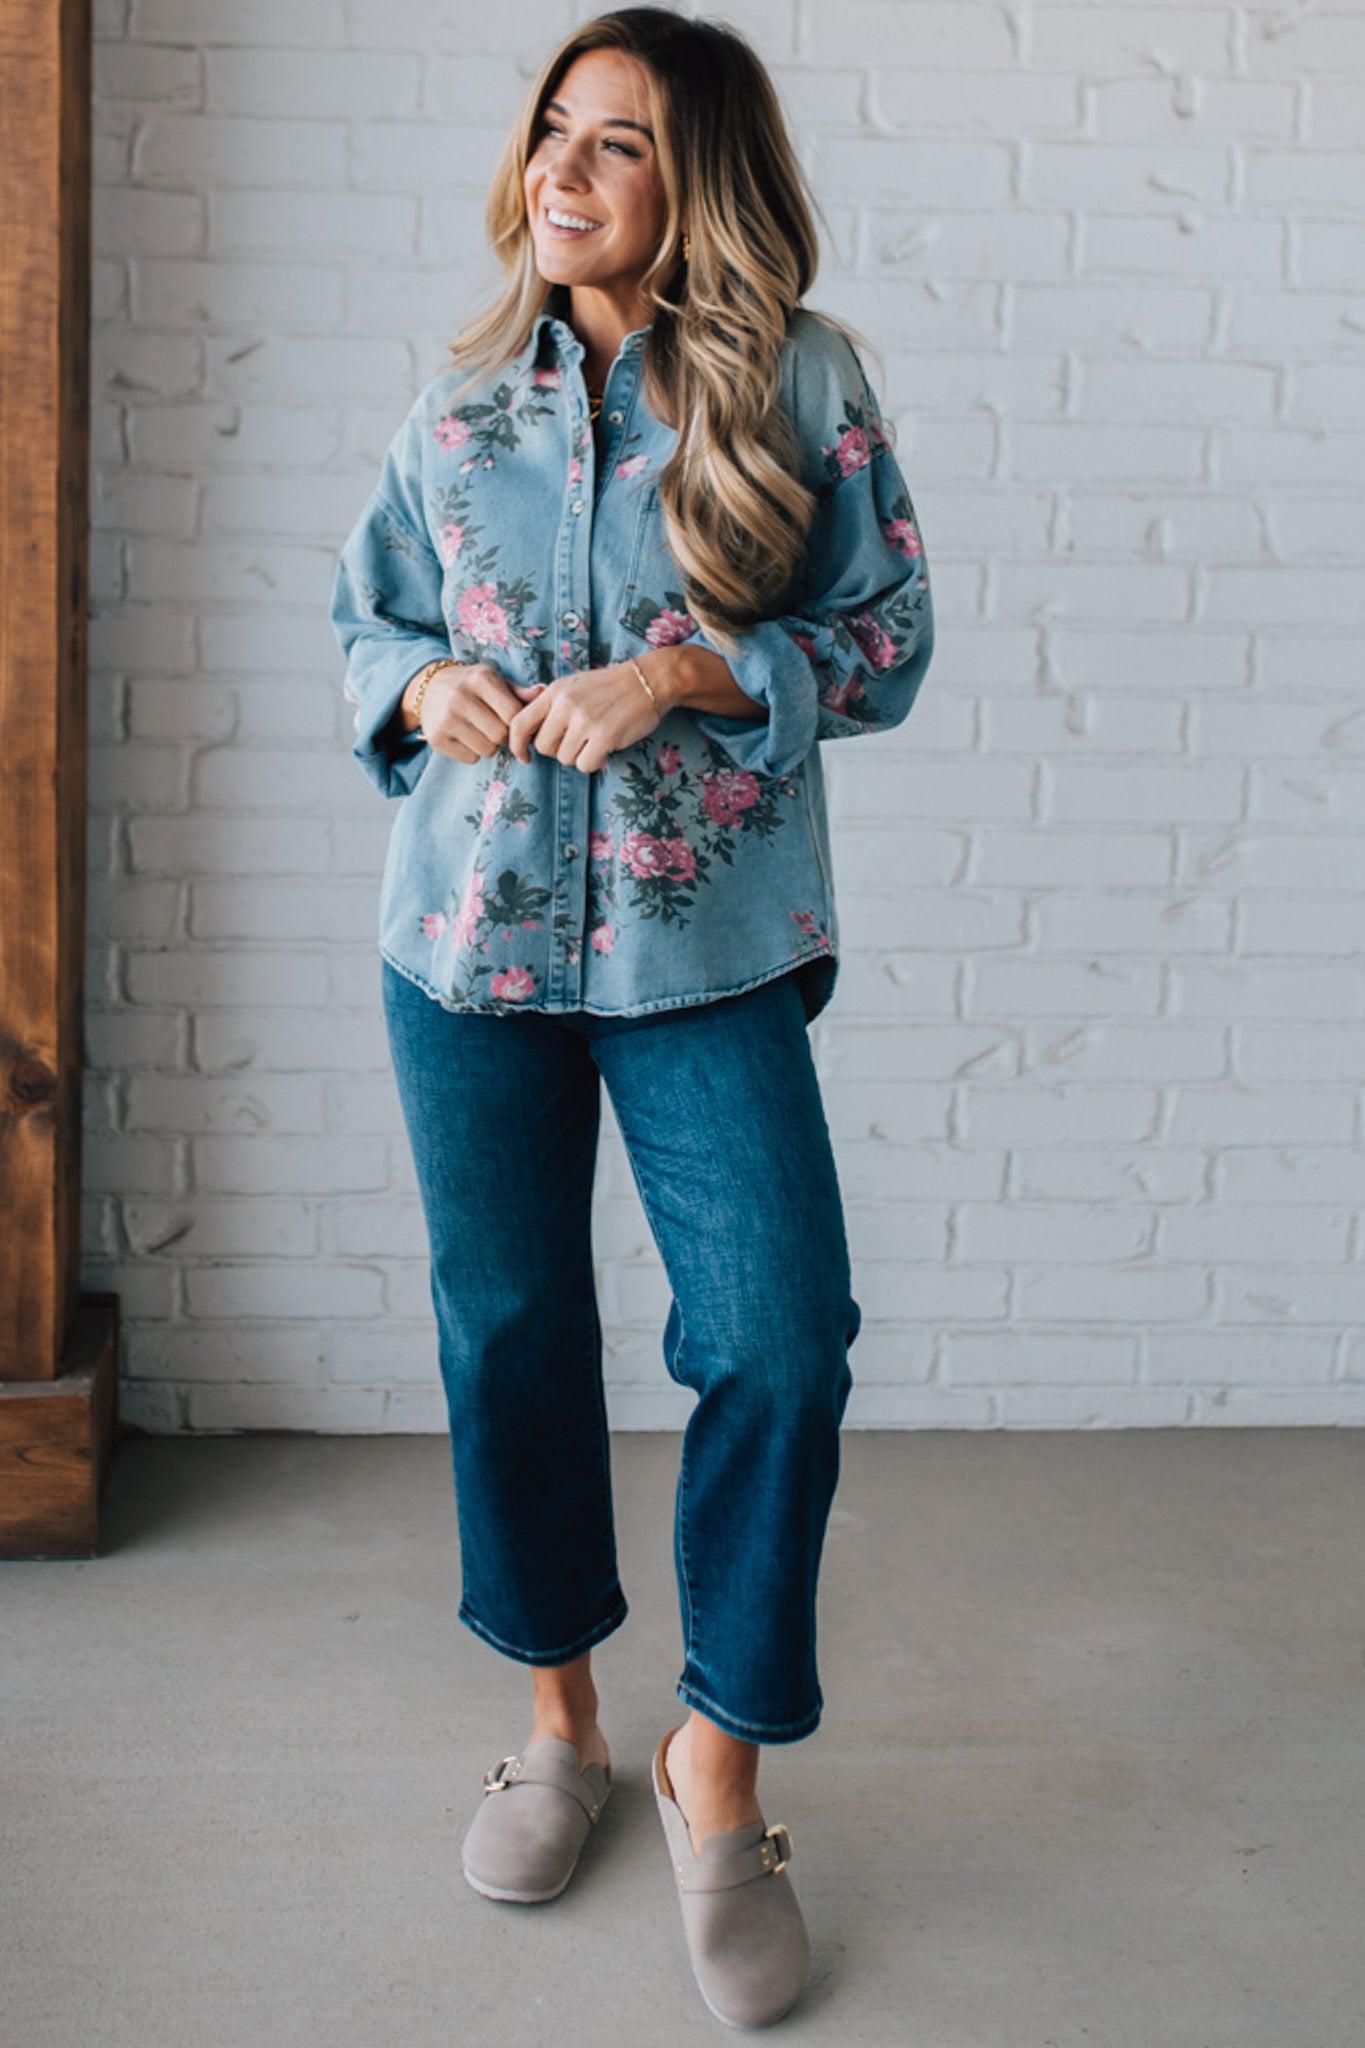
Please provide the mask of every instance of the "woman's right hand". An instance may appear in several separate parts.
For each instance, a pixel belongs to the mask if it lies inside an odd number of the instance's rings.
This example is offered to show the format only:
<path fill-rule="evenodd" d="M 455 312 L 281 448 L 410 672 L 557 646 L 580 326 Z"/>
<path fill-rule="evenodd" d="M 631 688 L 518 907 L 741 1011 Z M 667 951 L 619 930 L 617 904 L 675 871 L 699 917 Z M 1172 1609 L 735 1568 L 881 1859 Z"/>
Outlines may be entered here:
<path fill-rule="evenodd" d="M 444 663 L 434 670 L 423 697 L 419 720 L 409 707 L 422 671 L 410 680 L 399 706 L 404 731 L 416 730 L 418 723 L 432 749 L 467 764 L 490 756 L 507 743 L 509 721 L 546 686 L 513 684 L 489 662 L 470 664 Z"/>

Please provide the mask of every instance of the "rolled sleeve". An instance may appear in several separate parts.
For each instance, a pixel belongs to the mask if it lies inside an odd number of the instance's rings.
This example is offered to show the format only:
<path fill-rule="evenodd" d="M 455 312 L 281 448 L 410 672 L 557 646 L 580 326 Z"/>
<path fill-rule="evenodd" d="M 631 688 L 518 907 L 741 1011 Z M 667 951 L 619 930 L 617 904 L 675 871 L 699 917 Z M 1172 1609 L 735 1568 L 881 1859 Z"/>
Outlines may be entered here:
<path fill-rule="evenodd" d="M 891 729 L 907 718 L 933 654 L 932 594 L 922 540 L 907 484 L 884 432 L 881 414 L 853 348 L 824 328 L 798 361 L 794 418 L 817 499 L 794 609 L 739 634 L 737 653 L 727 653 L 701 628 L 691 642 L 723 655 L 741 691 L 768 708 L 765 721 L 701 712 L 696 723 L 742 767 L 764 774 L 789 773 L 820 740 L 862 736 Z"/>
<path fill-rule="evenodd" d="M 410 795 L 432 756 L 428 743 L 412 735 L 394 735 L 391 724 L 409 679 L 432 660 L 451 658 L 451 646 L 442 606 L 443 570 L 420 520 L 420 485 L 412 469 L 410 421 L 389 448 L 380 479 L 346 541 L 336 567 L 330 606 L 331 623 L 347 663 L 341 689 L 355 709 L 353 756 L 384 797 Z"/>

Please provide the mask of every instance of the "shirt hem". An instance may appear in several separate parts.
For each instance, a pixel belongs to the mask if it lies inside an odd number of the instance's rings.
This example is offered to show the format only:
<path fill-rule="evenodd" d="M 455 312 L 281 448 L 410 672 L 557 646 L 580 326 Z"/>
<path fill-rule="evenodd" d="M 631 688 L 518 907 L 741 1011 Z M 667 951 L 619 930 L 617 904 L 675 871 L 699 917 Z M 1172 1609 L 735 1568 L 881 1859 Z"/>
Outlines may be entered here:
<path fill-rule="evenodd" d="M 561 1015 L 579 1011 L 602 1017 L 634 1017 L 714 1001 L 741 994 L 822 957 L 838 965 L 838 948 L 825 944 L 813 946 L 730 988 L 671 996 L 628 1008 L 606 1008 L 585 1002 L 561 1007 L 529 1003 L 510 1004 L 452 1003 L 440 989 L 397 959 L 380 941 L 378 951 L 389 965 L 446 1009 L 454 1012 L 499 1015 L 525 1013 Z"/>

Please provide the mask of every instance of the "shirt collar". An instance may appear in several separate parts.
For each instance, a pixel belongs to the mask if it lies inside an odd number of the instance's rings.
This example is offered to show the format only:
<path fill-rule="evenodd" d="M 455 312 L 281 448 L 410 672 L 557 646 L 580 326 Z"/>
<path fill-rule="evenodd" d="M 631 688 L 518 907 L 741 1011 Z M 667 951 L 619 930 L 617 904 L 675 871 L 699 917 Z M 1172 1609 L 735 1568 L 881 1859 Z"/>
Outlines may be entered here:
<path fill-rule="evenodd" d="M 539 355 L 543 332 L 547 327 L 552 330 L 557 348 L 561 354 L 583 353 L 583 344 L 569 323 L 568 316 L 570 302 L 567 286 L 556 282 L 551 288 L 544 309 L 535 317 L 527 347 L 528 356 L 534 361 Z M 627 333 L 621 344 L 621 354 L 631 354 L 643 348 L 650 327 L 646 325 Z"/>

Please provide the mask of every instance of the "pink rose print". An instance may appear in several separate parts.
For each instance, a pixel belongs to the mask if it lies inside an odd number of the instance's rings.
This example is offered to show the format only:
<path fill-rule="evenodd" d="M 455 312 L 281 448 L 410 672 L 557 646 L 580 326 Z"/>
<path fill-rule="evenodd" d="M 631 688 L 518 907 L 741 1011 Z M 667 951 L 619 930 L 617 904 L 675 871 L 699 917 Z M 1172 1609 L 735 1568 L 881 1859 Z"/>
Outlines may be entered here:
<path fill-rule="evenodd" d="M 451 416 L 438 420 L 434 429 L 434 438 L 443 449 L 450 452 L 462 447 L 468 440 L 470 435 L 470 428 L 467 421 Z"/>
<path fill-rule="evenodd" d="M 581 482 L 583 474 L 582 465 L 578 457 L 574 455 L 571 459 L 568 472 L 568 480 L 571 485 Z"/>
<path fill-rule="evenodd" d="M 449 523 L 439 528 L 438 537 L 442 562 L 447 566 L 455 560 L 459 553 L 464 537 L 464 526 L 453 523 Z"/>
<path fill-rule="evenodd" d="M 450 923 L 451 946 L 457 952 L 472 945 L 477 935 L 478 924 L 483 912 L 483 881 L 481 873 L 475 872 L 470 878 L 458 911 Z"/>
<path fill-rule="evenodd" d="M 815 660 L 817 656 L 817 648 L 815 640 L 809 635 L 798 631 L 793 631 L 790 636 L 797 648 L 806 655 L 808 659 Z"/>
<path fill-rule="evenodd" d="M 447 920 L 444 912 L 438 912 L 423 914 L 420 922 L 423 936 L 428 940 L 433 942 L 439 939 L 446 928 Z"/>
<path fill-rule="evenodd" d="M 895 641 L 869 612 L 859 612 L 849 616 L 847 621 L 849 629 L 871 666 L 876 670 L 884 670 L 895 662 L 899 650 Z"/>
<path fill-rule="evenodd" d="M 593 928 L 590 934 L 590 940 L 595 949 L 602 953 L 610 953 L 613 949 L 615 934 L 614 927 L 609 923 L 604 923 Z"/>
<path fill-rule="evenodd" d="M 632 874 L 641 879 L 647 879 L 670 871 L 672 865 L 667 843 L 654 835 L 632 830 L 624 835 L 620 849 L 620 858 Z"/>
<path fill-rule="evenodd" d="M 480 821 L 480 830 L 486 831 L 495 820 L 507 787 L 505 780 L 495 777 L 489 783 L 483 812 Z"/>
<path fill-rule="evenodd" d="M 534 992 L 535 981 L 529 970 L 522 967 L 510 967 L 493 974 L 490 984 L 490 991 L 494 997 L 514 1001 L 523 1001 Z"/>
<path fill-rule="evenodd" d="M 556 367 L 544 367 L 534 370 L 532 382 L 536 387 L 551 389 L 560 389 L 562 381 L 562 372 Z"/>
<path fill-rule="evenodd" d="M 703 753 L 709 768 L 700 771 L 687 744 L 660 743 L 644 752 L 628 788 L 613 798 L 619 869 L 598 864 L 589 873 L 589 932 L 611 922 L 616 936 L 632 923 L 631 912 L 640 911 L 667 927 L 685 927 L 698 890 L 715 879 L 718 864 L 732 866 L 737 838 L 742 834 L 749 843 L 769 843 L 791 814 L 778 795 L 800 796 L 799 779 L 768 777 L 724 765 L 724 751 L 707 739 Z M 594 856 L 601 841 L 593 834 Z"/>
<path fill-rule="evenodd" d="M 646 630 L 645 639 L 655 647 L 676 644 L 695 634 L 697 622 L 688 612 L 665 609 L 655 614 Z"/>
<path fill-rule="evenodd" d="M 720 771 L 703 777 L 702 809 L 714 824 L 724 826 L 733 825 L 746 809 L 758 803 L 761 797 L 757 779 L 750 771 Z"/>
<path fill-rule="evenodd" d="M 638 453 L 623 460 L 616 465 L 614 472 L 616 478 L 625 479 L 637 474 L 648 466 L 648 457 L 643 453 Z"/>
<path fill-rule="evenodd" d="M 855 426 L 848 429 L 842 434 L 836 446 L 835 457 L 841 475 L 846 477 L 867 464 L 870 459 L 869 437 L 864 428 Z"/>
<path fill-rule="evenodd" d="M 491 582 L 469 587 L 460 594 L 456 609 L 461 628 L 473 638 L 482 643 L 505 646 L 508 638 L 506 613 L 498 604 L 494 595 L 496 586 Z"/>
<path fill-rule="evenodd" d="M 912 519 L 896 518 L 886 523 L 883 528 L 884 537 L 909 559 L 918 559 L 923 553 L 922 539 L 916 524 Z"/>
<path fill-rule="evenodd" d="M 813 913 L 808 910 L 792 910 L 791 914 L 803 935 L 817 940 L 821 951 L 832 951 L 831 943 L 826 933 L 817 923 Z"/>
<path fill-rule="evenodd" d="M 827 709 L 836 713 L 851 716 L 855 715 L 855 707 L 861 702 L 863 695 L 861 672 L 856 672 L 838 683 L 830 685 L 819 693 L 819 701 Z"/>
<path fill-rule="evenodd" d="M 594 861 L 603 861 L 611 859 L 613 851 L 612 835 L 609 828 L 590 829 L 590 859 Z"/>
<path fill-rule="evenodd" d="M 696 876 L 696 866 L 693 851 L 686 839 L 680 836 L 674 836 L 662 842 L 667 854 L 667 872 L 684 880 L 694 880 Z"/>

